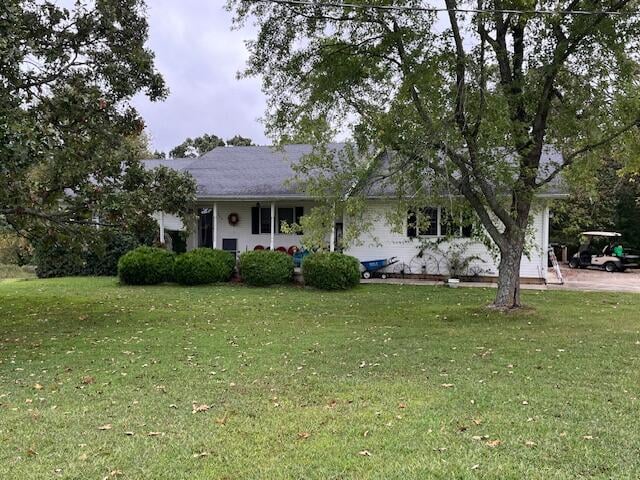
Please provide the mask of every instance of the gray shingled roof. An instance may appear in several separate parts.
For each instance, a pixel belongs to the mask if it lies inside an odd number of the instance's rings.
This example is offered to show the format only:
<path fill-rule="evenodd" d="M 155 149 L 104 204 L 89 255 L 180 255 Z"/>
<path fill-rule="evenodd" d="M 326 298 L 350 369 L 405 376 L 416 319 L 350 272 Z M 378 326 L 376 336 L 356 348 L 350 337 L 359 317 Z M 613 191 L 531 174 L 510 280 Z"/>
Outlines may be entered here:
<path fill-rule="evenodd" d="M 166 159 L 143 160 L 145 166 L 150 169 L 163 165 L 190 173 L 194 178 L 198 186 L 198 198 L 268 198 L 305 197 L 304 192 L 298 190 L 287 182 L 294 176 L 292 165 L 300 161 L 302 157 L 312 152 L 312 145 L 296 144 L 277 148 L 268 146 L 226 147 L 217 148 L 198 158 Z M 556 149 L 546 147 L 541 160 L 543 172 L 562 161 L 562 156 Z M 566 191 L 559 177 L 544 192 L 548 194 L 562 194 Z M 344 148 L 344 144 L 337 143 L 328 145 L 330 150 L 338 151 Z M 391 196 L 393 192 L 385 192 Z"/>

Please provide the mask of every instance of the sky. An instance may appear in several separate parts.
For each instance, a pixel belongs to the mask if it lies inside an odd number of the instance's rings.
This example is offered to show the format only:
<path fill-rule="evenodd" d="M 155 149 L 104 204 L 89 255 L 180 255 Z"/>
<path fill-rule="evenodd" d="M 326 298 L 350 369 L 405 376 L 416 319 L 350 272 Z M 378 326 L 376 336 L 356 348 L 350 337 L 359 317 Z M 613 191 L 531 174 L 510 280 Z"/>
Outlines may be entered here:
<path fill-rule="evenodd" d="M 188 137 L 194 137 L 208 133 L 227 139 L 237 134 L 250 138 L 257 144 L 269 144 L 259 119 L 265 113 L 265 98 L 261 91 L 259 78 L 237 80 L 236 75 L 245 65 L 248 55 L 244 42 L 256 35 L 250 26 L 239 30 L 232 30 L 232 14 L 224 10 L 225 0 L 147 0 L 150 31 L 148 45 L 156 54 L 156 67 L 163 76 L 170 91 L 168 98 L 162 102 L 150 102 L 147 97 L 140 95 L 134 99 L 133 104 L 145 120 L 153 149 L 167 152 Z"/>

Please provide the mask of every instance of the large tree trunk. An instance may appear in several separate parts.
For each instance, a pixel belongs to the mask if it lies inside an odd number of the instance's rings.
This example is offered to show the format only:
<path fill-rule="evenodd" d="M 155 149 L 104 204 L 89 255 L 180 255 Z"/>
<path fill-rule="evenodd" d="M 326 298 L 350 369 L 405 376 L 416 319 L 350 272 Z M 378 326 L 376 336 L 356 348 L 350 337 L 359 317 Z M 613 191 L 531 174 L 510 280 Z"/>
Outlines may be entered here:
<path fill-rule="evenodd" d="M 520 266 L 522 255 L 524 248 L 524 241 L 513 240 L 508 242 L 509 248 L 501 252 L 501 258 L 498 269 L 499 274 L 497 294 L 494 303 L 494 307 L 504 309 L 517 308 L 521 306 L 520 297 Z"/>

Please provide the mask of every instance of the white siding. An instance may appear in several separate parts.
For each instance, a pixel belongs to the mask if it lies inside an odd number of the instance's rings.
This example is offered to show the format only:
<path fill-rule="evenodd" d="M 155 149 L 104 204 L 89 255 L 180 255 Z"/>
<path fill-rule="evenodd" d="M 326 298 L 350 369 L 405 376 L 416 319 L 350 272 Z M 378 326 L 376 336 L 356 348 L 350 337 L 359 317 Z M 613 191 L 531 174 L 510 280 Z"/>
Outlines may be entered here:
<path fill-rule="evenodd" d="M 270 233 L 252 234 L 251 208 L 256 206 L 256 202 L 241 202 L 217 201 L 217 231 L 216 240 L 217 248 L 222 248 L 222 239 L 237 239 L 239 253 L 251 250 L 257 245 L 261 245 L 266 248 L 270 245 Z M 302 235 L 276 233 L 274 237 L 274 247 L 277 248 L 281 246 L 287 248 L 294 246 L 300 247 Z M 275 221 L 277 230 L 277 208 L 282 207 L 304 207 L 306 213 L 314 205 L 310 202 L 294 201 L 275 201 L 276 217 Z M 188 249 L 192 249 L 198 246 L 197 224 L 193 229 L 188 242 Z M 239 218 L 237 225 L 231 225 L 228 220 L 228 215 L 235 212 Z M 205 203 L 200 201 L 198 208 L 213 208 L 213 201 Z M 261 207 L 269 208 L 271 202 L 261 201 Z"/>
<path fill-rule="evenodd" d="M 378 202 L 371 202 L 368 213 L 373 221 L 371 230 L 362 235 L 359 244 L 350 247 L 345 252 L 363 261 L 383 258 L 398 257 L 399 261 L 413 267 L 421 262 L 415 259 L 420 249 L 421 239 L 408 238 L 404 227 L 401 233 L 394 232 L 386 220 L 391 209 L 388 203 Z M 255 202 L 239 202 L 217 201 L 217 247 L 222 249 L 222 240 L 226 238 L 238 239 L 238 252 L 253 250 L 256 245 L 269 246 L 270 234 L 251 234 L 251 207 L 256 206 Z M 521 266 L 521 277 L 525 278 L 546 279 L 547 268 L 545 251 L 548 244 L 548 206 L 535 211 L 532 215 L 528 254 L 523 256 Z M 481 257 L 471 264 L 471 271 L 483 276 L 497 276 L 497 261 L 484 244 L 468 239 L 458 239 L 453 241 L 468 244 L 463 255 Z M 440 253 L 425 251 L 426 274 L 447 275 L 446 263 Z M 275 246 L 288 248 L 293 245 L 300 247 L 302 236 L 275 233 Z M 313 206 L 313 202 L 277 201 L 275 208 L 303 206 L 307 213 Z M 189 250 L 198 247 L 197 223 L 192 229 L 186 244 Z M 232 212 L 239 215 L 239 223 L 234 226 L 229 224 L 228 217 Z M 198 208 L 213 208 L 213 202 L 199 202 Z M 269 207 L 271 202 L 263 201 L 261 207 Z M 446 250 L 447 244 L 442 244 L 440 248 Z M 349 220 L 344 218 L 345 227 Z"/>
<path fill-rule="evenodd" d="M 421 264 L 425 265 L 424 274 L 447 274 L 446 263 L 442 255 L 436 251 L 425 250 L 424 261 L 416 257 L 420 249 L 421 240 L 407 237 L 405 227 L 401 233 L 393 232 L 387 220 L 390 207 L 384 204 L 371 202 L 369 212 L 373 221 L 372 229 L 360 237 L 360 244 L 349 248 L 344 252 L 356 257 L 361 260 L 369 260 L 396 257 L 402 262 L 412 267 L 412 273 L 420 273 Z M 546 278 L 545 256 L 542 255 L 546 230 L 543 226 L 548 217 L 548 209 L 544 208 L 536 212 L 532 216 L 529 256 L 523 256 L 521 266 L 521 277 L 541 279 Z M 497 261 L 484 244 L 468 239 L 457 239 L 452 242 L 463 242 L 469 245 L 464 252 L 465 256 L 479 256 L 483 261 L 474 261 L 471 265 L 471 270 L 483 276 L 497 276 Z M 446 251 L 448 245 L 442 244 L 439 249 Z M 391 266 L 390 271 L 397 267 Z"/>

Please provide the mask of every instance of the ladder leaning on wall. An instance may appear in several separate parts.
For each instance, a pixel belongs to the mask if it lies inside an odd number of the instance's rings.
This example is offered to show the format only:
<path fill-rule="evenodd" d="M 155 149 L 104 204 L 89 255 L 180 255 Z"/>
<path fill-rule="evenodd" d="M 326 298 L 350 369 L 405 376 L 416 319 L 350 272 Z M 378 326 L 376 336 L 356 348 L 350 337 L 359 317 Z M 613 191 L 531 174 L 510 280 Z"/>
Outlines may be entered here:
<path fill-rule="evenodd" d="M 564 281 L 560 267 L 559 263 L 557 260 L 554 249 L 550 245 L 548 252 L 549 258 L 551 261 L 556 275 L 561 285 L 565 282 Z"/>

